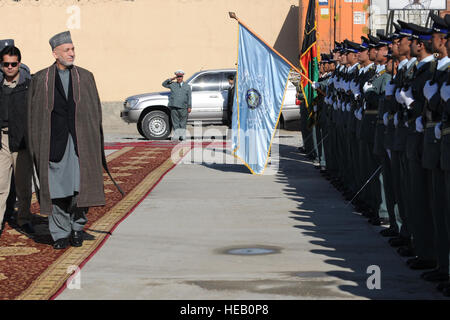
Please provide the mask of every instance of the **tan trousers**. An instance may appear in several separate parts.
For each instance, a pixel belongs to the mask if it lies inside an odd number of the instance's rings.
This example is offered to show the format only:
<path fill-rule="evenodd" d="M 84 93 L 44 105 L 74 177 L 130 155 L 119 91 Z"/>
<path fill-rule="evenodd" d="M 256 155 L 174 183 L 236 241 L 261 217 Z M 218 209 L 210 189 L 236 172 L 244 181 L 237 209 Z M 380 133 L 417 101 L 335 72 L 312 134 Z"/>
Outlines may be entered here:
<path fill-rule="evenodd" d="M 18 152 L 10 152 L 9 148 L 8 135 L 2 131 L 1 138 L 2 147 L 0 150 L 0 222 L 3 220 L 6 208 L 6 204 L 10 189 L 12 172 L 14 171 L 16 193 L 18 201 L 18 213 L 17 222 L 20 226 L 31 222 L 32 216 L 30 211 L 32 192 L 32 163 L 29 154 L 27 150 L 21 150 Z"/>

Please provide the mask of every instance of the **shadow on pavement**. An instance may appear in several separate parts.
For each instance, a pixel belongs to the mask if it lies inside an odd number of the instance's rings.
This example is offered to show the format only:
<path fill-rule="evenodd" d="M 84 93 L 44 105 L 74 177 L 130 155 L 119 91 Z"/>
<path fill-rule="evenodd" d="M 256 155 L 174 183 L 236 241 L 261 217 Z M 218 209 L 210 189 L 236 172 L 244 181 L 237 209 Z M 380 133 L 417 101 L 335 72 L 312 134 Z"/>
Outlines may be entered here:
<path fill-rule="evenodd" d="M 332 270 L 325 273 L 344 281 L 349 281 L 353 284 L 339 285 L 338 289 L 359 297 L 373 299 L 445 299 L 435 288 L 436 283 L 428 283 L 420 278 L 421 271 L 410 270 L 406 265 L 406 259 L 400 257 L 387 243 L 387 238 L 383 238 L 379 233 L 380 227 L 375 227 L 371 225 L 346 202 L 341 195 L 313 166 L 303 155 L 299 154 L 295 146 L 280 145 L 280 167 L 276 180 L 287 187 L 282 190 L 287 197 L 298 202 L 297 210 L 289 212 L 293 228 L 299 229 L 299 236 L 307 236 L 311 238 L 310 243 L 320 248 L 314 248 L 309 252 L 326 257 L 325 262 Z M 367 281 L 373 272 L 368 273 L 368 266 L 379 266 L 381 273 L 381 289 L 368 290 Z"/>

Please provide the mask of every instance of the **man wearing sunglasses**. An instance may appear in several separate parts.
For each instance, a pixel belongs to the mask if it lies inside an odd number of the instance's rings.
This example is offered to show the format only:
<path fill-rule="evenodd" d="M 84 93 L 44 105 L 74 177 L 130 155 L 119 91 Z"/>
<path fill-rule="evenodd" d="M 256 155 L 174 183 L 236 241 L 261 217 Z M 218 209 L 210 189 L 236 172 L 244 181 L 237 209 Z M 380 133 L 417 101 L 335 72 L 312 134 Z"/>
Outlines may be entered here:
<path fill-rule="evenodd" d="M 25 77 L 31 79 L 31 75 L 30 70 L 28 66 L 22 62 L 21 62 L 19 66 L 19 70 Z M 0 40 L 0 52 L 5 48 L 9 46 L 13 46 L 15 45 L 13 39 L 2 39 L 4 40 Z M 0 72 L 0 83 L 3 83 L 4 76 L 3 72 Z"/>
<path fill-rule="evenodd" d="M 171 115 L 172 125 L 174 132 L 171 140 L 185 140 L 186 127 L 188 115 L 191 111 L 192 104 L 191 93 L 191 89 L 189 85 L 183 82 L 184 75 L 184 71 L 179 70 L 175 72 L 175 77 L 165 80 L 162 84 L 162 86 L 171 90 L 169 98 L 169 103 L 168 105 L 171 111 Z M 172 81 L 176 80 L 176 82 Z"/>
<path fill-rule="evenodd" d="M 0 167 L 0 220 L 3 220 L 3 216 L 6 209 L 7 200 L 10 190 L 12 174 L 14 170 L 15 188 L 18 200 L 18 211 L 17 222 L 22 231 L 30 235 L 35 232 L 31 224 L 32 216 L 30 212 L 31 196 L 31 181 L 32 169 L 31 160 L 25 143 L 26 125 L 26 102 L 28 89 L 30 84 L 30 80 L 26 73 L 20 71 L 21 52 L 16 46 L 8 46 L 1 51 L 0 56 L 0 64 L 4 79 L 1 83 L 0 92 L 0 118 L 1 132 Z M 1 229 L 3 231 L 4 223 L 3 221 Z"/>

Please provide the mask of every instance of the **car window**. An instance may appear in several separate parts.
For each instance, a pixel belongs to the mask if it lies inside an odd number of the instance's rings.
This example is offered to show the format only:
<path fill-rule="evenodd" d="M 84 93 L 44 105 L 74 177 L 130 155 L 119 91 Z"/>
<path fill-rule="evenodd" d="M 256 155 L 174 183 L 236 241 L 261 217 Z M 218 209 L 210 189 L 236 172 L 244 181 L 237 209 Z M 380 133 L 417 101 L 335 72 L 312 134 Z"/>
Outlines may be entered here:
<path fill-rule="evenodd" d="M 219 91 L 220 89 L 220 85 L 222 73 L 208 73 L 207 74 L 203 74 L 199 76 L 191 83 L 192 87 L 192 91 Z"/>

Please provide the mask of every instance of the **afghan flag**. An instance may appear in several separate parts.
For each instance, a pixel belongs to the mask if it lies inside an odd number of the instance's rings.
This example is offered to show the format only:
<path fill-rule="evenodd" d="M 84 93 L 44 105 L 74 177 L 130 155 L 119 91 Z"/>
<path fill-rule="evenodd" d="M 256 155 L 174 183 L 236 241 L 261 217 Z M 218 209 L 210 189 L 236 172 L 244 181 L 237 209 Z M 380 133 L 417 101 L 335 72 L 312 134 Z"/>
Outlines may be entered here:
<path fill-rule="evenodd" d="M 316 14 L 316 0 L 309 0 L 309 2 L 304 31 L 304 35 L 301 52 L 300 65 L 306 77 L 307 77 L 313 81 L 318 81 L 319 77 L 319 57 L 317 43 L 317 38 L 316 34 L 317 30 Z M 302 78 L 300 84 L 305 100 L 306 106 L 309 111 L 309 107 L 317 96 L 317 92 L 306 79 Z"/>

